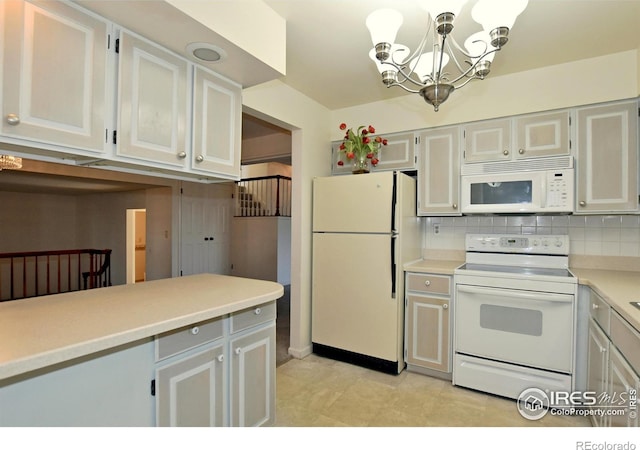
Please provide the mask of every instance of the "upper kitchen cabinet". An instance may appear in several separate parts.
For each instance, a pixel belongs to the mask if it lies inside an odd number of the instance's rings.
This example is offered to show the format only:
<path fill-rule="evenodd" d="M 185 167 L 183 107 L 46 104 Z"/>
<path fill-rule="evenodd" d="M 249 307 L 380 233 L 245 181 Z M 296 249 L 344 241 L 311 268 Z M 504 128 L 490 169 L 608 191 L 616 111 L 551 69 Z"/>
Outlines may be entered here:
<path fill-rule="evenodd" d="M 226 175 L 230 177 L 240 177 L 241 132 L 241 112 L 242 108 L 241 87 L 216 75 L 200 67 L 196 67 L 194 75 L 193 144 L 191 159 L 191 166 L 193 170 Z"/>
<path fill-rule="evenodd" d="M 463 126 L 464 144 L 464 162 L 502 161 L 516 159 L 523 159 L 539 157 L 569 155 L 571 151 L 570 136 L 570 110 L 565 110 L 518 116 L 511 118 L 498 119 L 472 123 Z"/>
<path fill-rule="evenodd" d="M 638 102 L 634 100 L 577 109 L 576 208 L 575 213 L 638 212 Z"/>
<path fill-rule="evenodd" d="M 2 139 L 8 142 L 31 146 L 56 145 L 71 153 L 92 154 L 103 152 L 105 145 L 105 124 L 107 44 L 107 22 L 63 2 L 41 1 L 30 2 L 6 0 L 0 3 L 3 30 L 2 93 L 3 118 L 1 128 Z"/>
<path fill-rule="evenodd" d="M 116 150 L 117 156 L 130 158 L 176 168 L 186 168 L 189 149 L 188 132 L 188 112 L 190 104 L 188 100 L 188 61 L 160 47 L 128 32 L 122 31 L 119 37 L 119 65 L 117 113 L 117 126 L 115 134 Z"/>
<path fill-rule="evenodd" d="M 507 160 L 511 159 L 512 146 L 511 145 L 511 119 L 498 119 L 471 123 L 463 125 L 464 151 L 464 162 L 479 162 L 484 161 Z"/>
<path fill-rule="evenodd" d="M 416 166 L 415 148 L 416 144 L 416 135 L 412 132 L 398 133 L 383 136 L 387 141 L 387 145 L 380 147 L 377 157 L 379 161 L 376 166 L 370 165 L 370 172 L 397 170 L 415 170 Z M 345 157 L 339 150 L 342 141 L 336 141 L 332 143 L 332 175 L 352 173 L 352 162 Z M 337 164 L 341 159 L 345 165 L 341 166 Z"/>
<path fill-rule="evenodd" d="M 516 117 L 514 123 L 516 135 L 516 149 L 515 158 L 529 158 L 547 156 L 553 156 L 570 155 L 571 150 L 570 145 L 569 131 L 570 123 L 570 112 L 566 110 L 554 112 L 537 114 Z"/>
<path fill-rule="evenodd" d="M 435 129 L 423 132 L 419 136 L 418 179 L 418 204 L 417 211 L 420 216 L 460 215 L 459 202 L 460 149 L 459 142 L 459 127 L 449 127 L 447 128 Z"/>

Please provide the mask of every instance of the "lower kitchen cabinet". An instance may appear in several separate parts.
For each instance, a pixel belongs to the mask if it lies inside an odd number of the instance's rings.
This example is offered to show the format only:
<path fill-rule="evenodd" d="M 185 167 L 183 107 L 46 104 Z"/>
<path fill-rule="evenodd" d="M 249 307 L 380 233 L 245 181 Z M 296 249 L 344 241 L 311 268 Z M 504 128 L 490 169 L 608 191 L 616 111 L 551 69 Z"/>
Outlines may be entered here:
<path fill-rule="evenodd" d="M 260 426 L 271 425 L 275 420 L 275 324 L 276 310 L 275 301 L 230 314 L 230 316 L 192 325 L 161 336 L 156 339 L 156 355 L 171 355 L 157 362 L 155 385 L 157 426 Z"/>
<path fill-rule="evenodd" d="M 605 414 L 601 415 L 595 413 L 590 416 L 594 426 L 631 427 L 638 427 L 638 415 L 637 397 L 640 386 L 640 358 L 637 350 L 640 346 L 640 334 L 604 301 L 598 294 L 590 290 L 590 311 L 588 341 L 588 357 L 587 390 L 595 395 L 597 402 L 591 408 Z"/>
<path fill-rule="evenodd" d="M 406 277 L 406 291 L 405 308 L 406 312 L 405 329 L 405 359 L 408 370 L 446 378 L 451 378 L 451 348 L 451 288 L 452 276 L 407 272 Z"/>

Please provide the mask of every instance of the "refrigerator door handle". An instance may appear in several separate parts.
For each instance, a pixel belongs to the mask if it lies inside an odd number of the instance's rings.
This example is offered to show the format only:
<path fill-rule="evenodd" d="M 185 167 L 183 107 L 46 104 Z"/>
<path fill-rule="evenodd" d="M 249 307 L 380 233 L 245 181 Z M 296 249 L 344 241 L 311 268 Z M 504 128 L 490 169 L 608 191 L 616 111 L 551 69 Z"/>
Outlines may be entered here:
<path fill-rule="evenodd" d="M 396 300 L 396 266 L 395 247 L 396 239 L 399 233 L 395 230 L 392 230 L 390 242 L 391 244 L 391 253 L 390 251 L 391 259 L 391 298 Z"/>

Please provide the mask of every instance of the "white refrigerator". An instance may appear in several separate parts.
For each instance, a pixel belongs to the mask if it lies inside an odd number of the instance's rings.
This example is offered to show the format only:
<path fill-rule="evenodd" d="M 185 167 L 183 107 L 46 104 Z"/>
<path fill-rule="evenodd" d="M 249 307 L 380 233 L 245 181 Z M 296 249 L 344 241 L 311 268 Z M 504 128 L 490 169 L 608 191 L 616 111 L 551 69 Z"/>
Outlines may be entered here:
<path fill-rule="evenodd" d="M 403 263 L 420 259 L 422 250 L 422 234 L 419 219 L 416 215 L 416 183 L 412 177 L 398 172 L 379 172 L 366 174 L 314 178 L 313 186 L 312 322 L 313 351 L 321 355 L 390 373 L 400 373 L 405 366 L 403 341 L 404 329 L 404 280 Z"/>

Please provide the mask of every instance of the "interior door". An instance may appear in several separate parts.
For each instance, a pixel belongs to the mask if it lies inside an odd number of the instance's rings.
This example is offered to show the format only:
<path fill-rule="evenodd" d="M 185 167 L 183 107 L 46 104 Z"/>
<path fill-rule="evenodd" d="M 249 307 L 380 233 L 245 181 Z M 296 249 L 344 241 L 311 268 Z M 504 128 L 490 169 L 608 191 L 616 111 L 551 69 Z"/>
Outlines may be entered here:
<path fill-rule="evenodd" d="M 391 266 L 391 251 L 392 239 L 390 234 L 372 234 L 314 233 L 313 240 L 312 306 L 312 342 L 392 361 L 398 361 L 398 341 L 402 338 L 398 327 L 398 313 L 397 302 L 403 300 L 392 298 Z"/>

